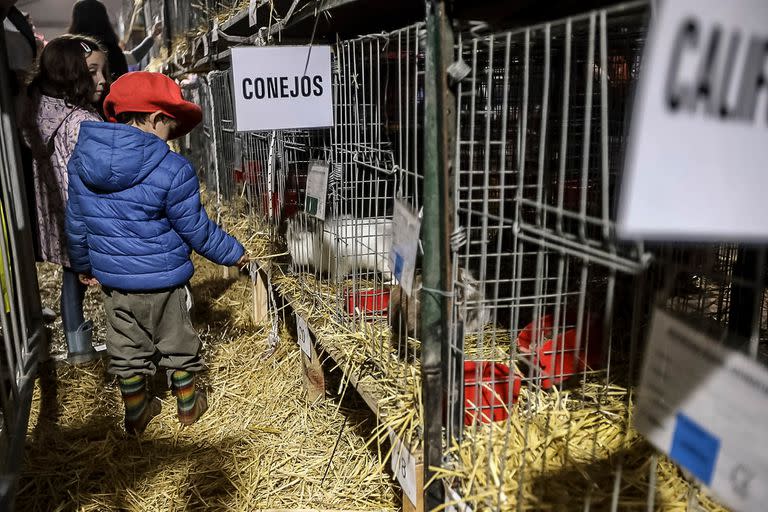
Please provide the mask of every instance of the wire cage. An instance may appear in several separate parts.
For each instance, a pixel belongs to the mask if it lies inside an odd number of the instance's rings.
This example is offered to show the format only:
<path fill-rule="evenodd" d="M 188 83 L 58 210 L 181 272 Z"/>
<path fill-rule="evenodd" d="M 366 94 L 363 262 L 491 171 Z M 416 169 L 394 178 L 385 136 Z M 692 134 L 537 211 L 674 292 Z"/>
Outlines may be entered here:
<path fill-rule="evenodd" d="M 415 25 L 386 34 L 372 35 L 337 43 L 334 47 L 333 74 L 335 127 L 326 133 L 315 133 L 307 145 L 312 162 L 321 162 L 328 170 L 328 198 L 323 222 L 300 213 L 289 220 L 286 235 L 294 271 L 310 296 L 321 299 L 325 308 L 342 324 L 352 329 L 371 323 L 381 326 L 390 312 L 389 304 L 393 294 L 401 295 L 400 287 L 390 287 L 393 280 L 389 260 L 392 238 L 394 204 L 397 199 L 413 212 L 418 212 L 421 202 L 421 149 L 423 106 L 423 25 Z M 376 329 L 371 347 L 380 366 L 385 366 L 392 351 L 388 329 Z M 294 173 L 289 165 L 288 183 L 293 183 L 294 176 L 299 187 L 295 194 L 301 211 L 305 201 L 307 174 Z M 405 329 L 404 323 L 393 327 Z"/>
<path fill-rule="evenodd" d="M 482 508 L 526 510 L 568 506 L 585 509 L 646 510 L 656 500 L 656 469 L 647 469 L 652 452 L 631 427 L 632 390 L 638 376 L 641 345 L 657 291 L 663 287 L 662 263 L 651 268 L 652 255 L 640 244 L 621 244 L 614 237 L 615 208 L 631 97 L 638 74 L 649 14 L 645 3 L 624 4 L 547 24 L 487 35 L 463 34 L 457 47 L 457 60 L 465 62 L 469 74 L 458 83 L 454 196 L 456 200 L 453 246 L 453 303 L 448 382 L 447 466 L 456 472 L 448 479 L 469 504 Z"/>
<path fill-rule="evenodd" d="M 33 392 L 39 361 L 47 357 L 47 337 L 43 326 L 31 231 L 24 190 L 24 177 L 20 162 L 13 98 L 6 77 L 0 78 L 0 221 L 2 228 L 0 235 L 0 349 L 0 510 L 12 510 L 17 489 L 16 485 L 21 466 Z M 0 34 L 0 51 L 5 54 L 5 38 Z"/>

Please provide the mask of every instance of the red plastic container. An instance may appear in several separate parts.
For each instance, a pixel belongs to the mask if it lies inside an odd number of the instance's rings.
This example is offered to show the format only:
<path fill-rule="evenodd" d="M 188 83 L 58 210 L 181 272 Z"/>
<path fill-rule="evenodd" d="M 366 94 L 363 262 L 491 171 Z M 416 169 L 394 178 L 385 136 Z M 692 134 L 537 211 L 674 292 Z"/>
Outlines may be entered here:
<path fill-rule="evenodd" d="M 532 347 L 537 340 L 545 340 L 537 348 L 533 360 L 539 367 L 544 378 L 540 382 L 541 388 L 548 389 L 578 373 L 584 371 L 587 367 L 596 368 L 600 365 L 602 358 L 602 330 L 599 322 L 594 318 L 588 318 L 583 327 L 580 345 L 577 351 L 577 332 L 575 327 L 567 328 L 563 333 L 561 325 L 560 333 L 556 338 L 552 339 L 554 332 L 554 316 L 549 314 L 542 317 L 539 321 L 535 320 L 523 328 L 518 337 L 517 341 L 519 350 L 524 353 L 531 353 Z M 573 315 L 567 315 L 566 322 L 571 325 L 576 323 Z"/>
<path fill-rule="evenodd" d="M 464 421 L 465 425 L 471 425 L 477 421 L 487 423 L 506 420 L 512 405 L 517 401 L 521 385 L 521 379 L 519 375 L 514 375 L 510 392 L 510 370 L 508 366 L 502 363 L 487 361 L 465 361 L 464 366 L 464 398 L 465 412 Z M 480 381 L 476 379 L 480 373 Z"/>
<path fill-rule="evenodd" d="M 370 290 L 359 290 L 355 292 L 348 290 L 345 293 L 347 313 L 353 315 L 357 311 L 363 312 L 367 315 L 376 316 L 386 316 L 388 310 L 390 298 L 390 291 L 386 289 L 374 289 Z"/>

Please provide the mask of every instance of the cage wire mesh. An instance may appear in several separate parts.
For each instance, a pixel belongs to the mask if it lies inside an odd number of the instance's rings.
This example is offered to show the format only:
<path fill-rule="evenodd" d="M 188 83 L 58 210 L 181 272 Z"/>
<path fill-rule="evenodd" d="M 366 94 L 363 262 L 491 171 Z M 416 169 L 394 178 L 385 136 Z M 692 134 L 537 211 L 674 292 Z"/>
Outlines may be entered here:
<path fill-rule="evenodd" d="M 643 510 L 654 505 L 654 473 L 648 469 L 649 454 L 639 455 L 640 440 L 630 424 L 633 385 L 638 373 L 640 351 L 656 291 L 663 286 L 664 272 L 650 270 L 651 255 L 641 244 L 620 244 L 614 237 L 615 208 L 632 90 L 637 80 L 649 14 L 645 3 L 630 3 L 538 26 L 487 35 L 463 34 L 458 42 L 457 59 L 467 64 L 468 75 L 458 83 L 454 197 L 456 231 L 453 236 L 453 300 L 448 383 L 447 466 L 456 469 L 451 480 L 469 502 L 481 508 L 529 510 L 563 506 L 605 510 Z"/>

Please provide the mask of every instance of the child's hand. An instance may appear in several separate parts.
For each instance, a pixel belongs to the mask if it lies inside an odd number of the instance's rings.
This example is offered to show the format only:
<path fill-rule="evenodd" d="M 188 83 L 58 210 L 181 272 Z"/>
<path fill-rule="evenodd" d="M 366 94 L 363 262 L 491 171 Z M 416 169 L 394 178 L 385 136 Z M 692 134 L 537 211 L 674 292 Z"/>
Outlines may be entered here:
<path fill-rule="evenodd" d="M 89 274 L 81 274 L 83 273 L 79 274 L 79 281 L 83 284 L 87 286 L 96 286 L 100 284 L 96 278 Z"/>
<path fill-rule="evenodd" d="M 250 262 L 250 256 L 246 253 L 244 253 L 242 257 L 238 260 L 237 265 L 237 266 L 241 268 L 241 269 Z"/>

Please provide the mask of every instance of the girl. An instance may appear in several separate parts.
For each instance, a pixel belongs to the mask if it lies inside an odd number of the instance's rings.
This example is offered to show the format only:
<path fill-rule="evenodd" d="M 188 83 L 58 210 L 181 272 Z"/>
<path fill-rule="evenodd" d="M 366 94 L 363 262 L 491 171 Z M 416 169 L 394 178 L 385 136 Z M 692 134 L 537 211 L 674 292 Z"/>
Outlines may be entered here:
<path fill-rule="evenodd" d="M 102 121 L 93 105 L 99 103 L 107 85 L 107 58 L 105 49 L 93 39 L 83 36 L 66 35 L 51 40 L 41 53 L 38 72 L 28 87 L 28 106 L 25 120 L 33 125 L 25 126 L 25 135 L 33 154 L 33 174 L 38 223 L 38 259 L 55 263 L 63 266 L 63 283 L 61 297 L 61 314 L 70 362 L 81 362 L 93 359 L 96 355 L 91 342 L 92 323 L 84 321 L 83 302 L 86 286 L 79 282 L 77 273 L 70 271 L 64 227 L 64 219 L 68 182 L 67 165 L 78 138 L 80 124 L 84 121 Z"/>

